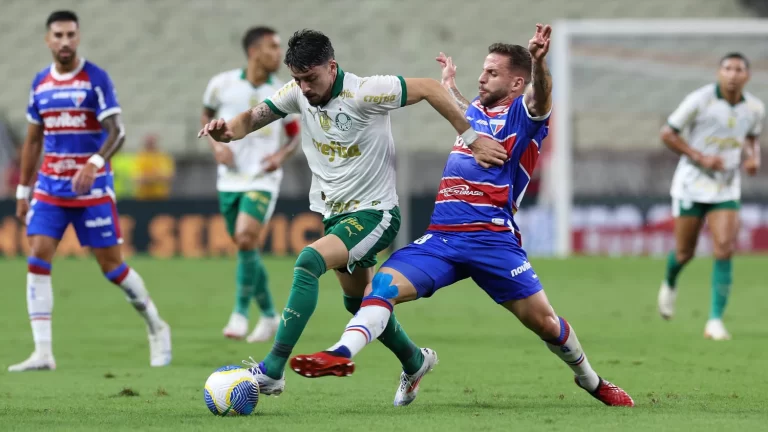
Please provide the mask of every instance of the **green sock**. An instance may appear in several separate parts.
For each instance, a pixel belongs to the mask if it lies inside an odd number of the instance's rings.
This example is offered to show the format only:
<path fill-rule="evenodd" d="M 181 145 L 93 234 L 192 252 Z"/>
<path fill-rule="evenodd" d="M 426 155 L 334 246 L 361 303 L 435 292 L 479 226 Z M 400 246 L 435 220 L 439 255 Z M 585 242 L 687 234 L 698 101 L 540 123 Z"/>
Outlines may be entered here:
<path fill-rule="evenodd" d="M 677 277 L 685 264 L 682 264 L 677 261 L 675 251 L 670 251 L 667 260 L 666 275 L 665 279 L 669 287 L 674 289 L 676 286 Z"/>
<path fill-rule="evenodd" d="M 268 278 L 266 269 L 262 262 L 258 253 L 255 253 L 253 262 L 255 271 L 254 299 L 260 309 L 262 317 L 273 317 L 276 315 L 271 294 L 268 285 Z"/>
<path fill-rule="evenodd" d="M 267 369 L 265 373 L 274 380 L 282 377 L 287 360 L 317 305 L 319 290 L 319 277 L 326 272 L 326 265 L 322 256 L 314 249 L 307 247 L 301 251 L 295 265 L 293 283 L 287 304 L 283 311 L 281 325 L 278 329 L 272 349 L 263 362 Z"/>
<path fill-rule="evenodd" d="M 727 303 L 730 292 L 732 281 L 732 263 L 730 259 L 727 260 L 714 260 L 712 279 L 712 300 L 710 314 L 710 319 L 721 319 Z"/>
<path fill-rule="evenodd" d="M 255 271 L 253 267 L 254 259 L 257 255 L 255 251 L 238 251 L 237 258 L 236 281 L 236 295 L 234 312 L 248 317 L 251 299 L 254 293 L 255 275 Z"/>
<path fill-rule="evenodd" d="M 403 370 L 406 374 L 412 374 L 418 371 L 423 364 L 424 359 L 423 354 L 419 348 L 412 341 L 397 320 L 393 312 L 383 332 L 378 339 L 383 344 L 392 352 L 395 354 L 402 364 Z M 363 299 L 344 295 L 344 303 L 347 310 L 354 315 L 360 308 Z"/>

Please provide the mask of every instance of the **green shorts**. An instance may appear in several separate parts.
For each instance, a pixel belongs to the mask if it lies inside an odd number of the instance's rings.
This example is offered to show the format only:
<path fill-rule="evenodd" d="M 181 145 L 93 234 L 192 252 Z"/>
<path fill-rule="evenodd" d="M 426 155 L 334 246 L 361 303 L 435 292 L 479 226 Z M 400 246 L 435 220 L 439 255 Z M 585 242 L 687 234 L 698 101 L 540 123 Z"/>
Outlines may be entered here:
<path fill-rule="evenodd" d="M 715 203 L 703 203 L 673 198 L 672 203 L 673 217 L 679 217 L 684 216 L 701 218 L 702 220 L 710 211 L 719 210 L 731 210 L 738 211 L 740 208 L 740 201 L 736 200 L 732 200 Z"/>
<path fill-rule="evenodd" d="M 276 199 L 274 199 L 271 192 L 263 191 L 233 192 L 220 192 L 218 194 L 220 211 L 224 217 L 226 224 L 227 230 L 230 236 L 234 236 L 237 217 L 241 213 L 245 213 L 257 220 L 263 225 L 267 223 L 271 217 L 275 207 Z"/>
<path fill-rule="evenodd" d="M 377 264 L 376 254 L 386 249 L 393 243 L 400 227 L 401 221 L 400 209 L 395 207 L 389 211 L 371 210 L 364 210 L 333 216 L 323 220 L 325 235 L 334 234 L 342 240 L 349 252 L 349 259 L 346 269 L 337 269 L 343 272 L 345 270 L 351 273 L 357 265 L 363 268 L 370 268 Z"/>

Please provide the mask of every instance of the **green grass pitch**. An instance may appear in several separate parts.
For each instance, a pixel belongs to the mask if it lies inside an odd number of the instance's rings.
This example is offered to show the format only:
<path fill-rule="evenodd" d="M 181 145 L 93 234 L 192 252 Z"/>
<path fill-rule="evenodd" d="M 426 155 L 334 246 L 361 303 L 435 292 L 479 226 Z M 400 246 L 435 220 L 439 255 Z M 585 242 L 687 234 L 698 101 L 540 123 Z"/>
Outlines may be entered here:
<path fill-rule="evenodd" d="M 441 363 L 423 381 L 420 396 L 412 406 L 401 408 L 391 406 L 399 375 L 398 361 L 378 343 L 357 356 L 357 372 L 350 378 L 305 379 L 288 370 L 286 392 L 278 398 L 264 396 L 252 417 L 216 418 L 204 406 L 202 388 L 207 375 L 219 366 L 238 363 L 249 356 L 260 359 L 268 352 L 270 344 L 255 345 L 225 340 L 220 333 L 232 307 L 234 262 L 227 260 L 155 260 L 134 257 L 129 263 L 142 274 L 163 317 L 173 328 L 174 360 L 170 368 L 149 368 L 145 327 L 119 291 L 101 276 L 94 261 L 62 259 L 54 262 L 54 347 L 58 371 L 15 374 L 5 372 L 8 365 L 22 360 L 33 350 L 25 303 L 25 263 L 21 260 L 0 261 L 3 278 L 0 306 L 0 431 L 80 430 L 281 431 L 566 431 L 764 430 L 768 413 L 768 354 L 766 257 L 744 257 L 736 260 L 733 294 L 725 320 L 735 340 L 724 342 L 705 341 L 702 336 L 709 304 L 710 259 L 696 259 L 681 275 L 678 315 L 672 322 L 663 322 L 656 313 L 656 294 L 663 270 L 662 260 L 585 258 L 532 261 L 556 310 L 572 323 L 596 372 L 626 389 L 636 400 L 635 409 L 613 409 L 604 406 L 573 385 L 570 371 L 545 346 L 469 281 L 444 289 L 432 298 L 397 307 L 398 318 L 416 343 L 436 349 Z M 321 279 L 320 303 L 295 353 L 315 352 L 335 342 L 348 319 L 334 275 L 328 274 Z M 292 259 L 266 259 L 277 307 L 284 305 L 291 284 Z"/>

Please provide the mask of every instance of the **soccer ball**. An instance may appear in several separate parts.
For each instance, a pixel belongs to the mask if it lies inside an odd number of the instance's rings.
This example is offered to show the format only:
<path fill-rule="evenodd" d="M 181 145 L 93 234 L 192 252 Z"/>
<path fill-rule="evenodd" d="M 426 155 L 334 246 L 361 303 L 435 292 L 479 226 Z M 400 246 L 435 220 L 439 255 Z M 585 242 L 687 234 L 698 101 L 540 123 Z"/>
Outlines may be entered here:
<path fill-rule="evenodd" d="M 223 416 L 250 415 L 254 411 L 259 399 L 259 386 L 252 374 L 246 369 L 239 366 L 232 365 L 219 368 L 208 377 L 204 387 L 204 400 L 208 408 L 214 415 Z"/>

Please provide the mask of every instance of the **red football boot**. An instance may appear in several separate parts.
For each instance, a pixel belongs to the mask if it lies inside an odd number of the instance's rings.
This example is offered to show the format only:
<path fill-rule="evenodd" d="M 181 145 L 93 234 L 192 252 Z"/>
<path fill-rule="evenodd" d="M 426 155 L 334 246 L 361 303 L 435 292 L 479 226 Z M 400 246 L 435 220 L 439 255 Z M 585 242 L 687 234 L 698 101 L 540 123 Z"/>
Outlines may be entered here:
<path fill-rule="evenodd" d="M 612 383 L 599 377 L 600 381 L 597 388 L 591 392 L 587 390 L 589 394 L 596 398 L 598 400 L 609 406 L 613 406 L 634 407 L 634 400 L 624 390 Z M 575 383 L 581 388 L 583 388 L 577 378 L 575 378 Z"/>
<path fill-rule="evenodd" d="M 325 376 L 334 375 L 338 377 L 351 376 L 355 369 L 354 362 L 349 358 L 325 351 L 322 351 L 317 353 L 309 355 L 299 355 L 295 356 L 290 359 L 290 368 L 300 375 L 309 378 L 315 378 Z"/>

